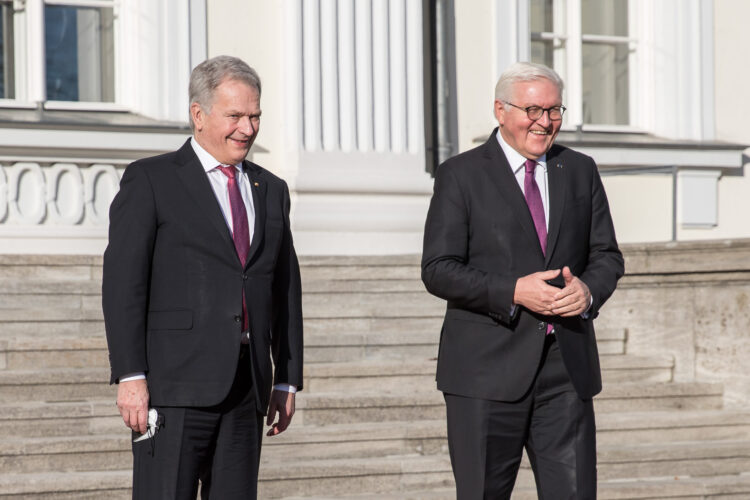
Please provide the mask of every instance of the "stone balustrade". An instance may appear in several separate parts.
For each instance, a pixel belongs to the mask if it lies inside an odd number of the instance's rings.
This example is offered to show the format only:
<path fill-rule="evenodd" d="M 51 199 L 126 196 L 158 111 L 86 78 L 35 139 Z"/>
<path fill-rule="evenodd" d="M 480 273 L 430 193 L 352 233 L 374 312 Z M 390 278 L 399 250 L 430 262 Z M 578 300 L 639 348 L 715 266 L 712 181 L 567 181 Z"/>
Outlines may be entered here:
<path fill-rule="evenodd" d="M 119 187 L 119 182 L 126 163 L 92 163 L 17 161 L 19 162 L 0 162 L 0 223 L 9 226 L 85 226 L 106 227 L 108 222 L 108 209 L 112 199 Z"/>

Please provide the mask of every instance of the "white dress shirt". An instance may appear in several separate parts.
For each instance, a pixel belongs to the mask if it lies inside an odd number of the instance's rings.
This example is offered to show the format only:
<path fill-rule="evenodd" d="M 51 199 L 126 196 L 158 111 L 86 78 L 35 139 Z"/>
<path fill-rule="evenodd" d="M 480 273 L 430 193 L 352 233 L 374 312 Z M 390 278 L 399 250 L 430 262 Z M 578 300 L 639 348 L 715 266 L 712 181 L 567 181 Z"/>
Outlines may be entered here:
<path fill-rule="evenodd" d="M 498 129 L 496 136 L 499 143 L 507 159 L 519 185 L 521 192 L 525 194 L 524 182 L 525 178 L 525 161 L 528 160 L 506 143 Z M 546 153 L 536 160 L 535 177 L 541 196 L 544 209 L 545 223 L 549 230 L 549 196 L 547 170 Z"/>

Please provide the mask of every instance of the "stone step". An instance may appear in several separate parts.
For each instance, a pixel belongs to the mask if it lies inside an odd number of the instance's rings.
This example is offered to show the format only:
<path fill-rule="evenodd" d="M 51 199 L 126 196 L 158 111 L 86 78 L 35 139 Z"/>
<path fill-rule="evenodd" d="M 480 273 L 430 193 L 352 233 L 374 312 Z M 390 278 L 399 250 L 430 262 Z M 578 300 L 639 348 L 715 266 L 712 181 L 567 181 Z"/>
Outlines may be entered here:
<path fill-rule="evenodd" d="M 421 403 L 433 417 L 422 416 L 417 420 L 403 419 L 426 427 L 414 429 L 409 425 L 390 423 L 398 420 L 398 414 L 419 414 L 421 410 L 408 408 L 408 402 L 393 397 L 384 399 L 385 407 L 381 409 L 366 398 L 359 398 L 360 407 L 348 408 L 345 415 L 341 409 L 346 407 L 345 401 L 334 400 L 337 404 L 327 408 L 319 401 L 310 402 L 307 411 L 308 426 L 303 426 L 306 411 L 300 408 L 307 404 L 304 391 L 298 398 L 298 413 L 290 430 L 277 439 L 267 441 L 281 446 L 294 437 L 296 443 L 301 439 L 298 433 L 309 434 L 311 440 L 344 442 L 348 440 L 357 442 L 364 435 L 380 441 L 391 439 L 408 439 L 415 434 L 432 441 L 444 438 L 444 403 L 439 393 L 427 396 Z M 695 440 L 750 439 L 750 412 L 718 410 L 694 410 L 680 411 L 661 411 L 597 413 L 597 439 L 600 444 L 611 444 L 641 442 L 665 442 Z M 124 428 L 114 403 L 114 394 L 108 399 L 48 403 L 42 402 L 25 402 L 0 404 L 0 438 L 19 437 L 66 436 L 123 432 Z M 335 413 L 337 420 L 350 422 L 342 425 L 344 431 L 332 422 L 319 422 L 320 413 Z M 385 427 L 379 434 L 372 430 L 378 425 Z M 390 419 L 379 423 L 383 413 Z M 414 400 L 412 406 L 421 402 Z M 404 410 L 397 405 L 407 406 Z"/>
<path fill-rule="evenodd" d="M 708 476 L 738 474 L 750 471 L 750 441 L 733 439 L 726 441 L 689 441 L 663 444 L 659 443 L 604 445 L 598 447 L 598 477 L 602 480 L 630 479 L 654 477 L 695 476 Z"/>
<path fill-rule="evenodd" d="M 633 481 L 599 481 L 597 496 L 600 500 L 670 500 L 745 499 L 750 498 L 750 475 L 727 475 L 712 477 L 680 477 L 649 479 L 641 479 Z M 336 496 L 336 500 L 456 500 L 455 487 L 391 493 L 353 493 Z M 536 490 L 532 487 L 516 487 L 510 500 L 538 500 Z M 330 496 L 304 496 L 285 496 L 282 500 L 330 500 Z"/>
<path fill-rule="evenodd" d="M 86 337 L 95 336 L 104 336 L 105 326 L 100 313 L 98 319 L 89 319 L 81 320 L 80 314 L 75 314 L 79 318 L 67 319 L 39 320 L 35 318 L 36 313 L 27 310 L 27 316 L 21 319 L 18 314 L 11 315 L 17 319 L 7 320 L 0 319 L 0 339 L 11 340 L 20 337 L 50 336 L 59 337 L 69 337 L 82 336 Z M 0 309 L 0 317 L 4 314 Z"/>
<path fill-rule="evenodd" d="M 750 440 L 750 411 L 734 410 L 720 410 L 644 411 L 600 413 L 596 414 L 597 442 L 599 446 L 638 443 L 663 443 L 683 441 L 722 440 Z"/>
<path fill-rule="evenodd" d="M 445 311 L 445 302 L 423 291 L 416 292 L 396 292 L 378 293 L 356 292 L 328 293 L 303 293 L 303 310 L 306 318 L 349 318 L 372 317 L 429 317 L 442 316 Z"/>
<path fill-rule="evenodd" d="M 647 384 L 639 383 L 622 383 L 605 385 L 603 391 L 594 398 L 596 412 L 643 411 L 656 411 L 674 409 L 696 410 L 719 409 L 723 407 L 723 385 L 715 383 L 680 382 Z"/>
<path fill-rule="evenodd" d="M 25 370 L 8 370 L 0 371 L 0 403 L 19 401 L 70 401 L 91 398 L 104 398 L 109 396 L 113 402 L 116 397 L 116 387 L 108 385 L 110 373 L 108 368 L 76 368 Z"/>
<path fill-rule="evenodd" d="M 103 315 L 101 309 L 101 297 L 83 295 L 68 299 L 64 298 L 59 301 L 66 304 L 58 304 L 58 308 L 47 304 L 43 307 L 30 307 L 28 302 L 13 308 L 0 308 L 0 326 L 9 323 L 35 323 L 40 330 L 51 327 L 60 322 L 76 322 L 103 321 Z M 6 337 L 13 334 L 3 328 L 0 331 L 0 335 Z"/>
<path fill-rule="evenodd" d="M 339 393 L 301 393 L 297 400 L 297 416 L 304 425 L 318 425 L 375 421 L 403 421 L 445 418 L 443 396 L 437 391 L 423 392 L 416 390 L 407 395 L 396 392 L 381 391 L 357 392 L 346 395 Z M 597 413 L 636 411 L 653 411 L 682 409 L 695 410 L 718 409 L 722 407 L 722 388 L 721 384 L 697 383 L 670 383 L 650 384 L 628 383 L 624 384 L 611 384 L 594 400 Z"/>
<path fill-rule="evenodd" d="M 29 500 L 43 498 L 47 500 L 125 500 L 130 498 L 131 470 L 96 472 L 70 472 L 27 474 L 0 474 L 0 494 L 4 499 Z M 737 499 L 750 498 L 750 474 L 707 477 L 644 478 L 636 480 L 600 481 L 598 487 L 598 498 L 602 500 L 676 500 Z M 400 478 L 398 484 L 392 481 L 393 475 L 380 478 L 377 494 L 359 489 L 338 493 L 327 491 L 317 494 L 306 491 L 299 493 L 280 493 L 284 496 L 271 496 L 271 479 L 262 478 L 260 484 L 261 498 L 275 498 L 289 500 L 455 500 L 455 489 L 451 486 L 435 486 L 422 489 L 398 489 L 406 481 L 405 488 L 411 488 L 415 485 Z M 536 492 L 533 487 L 519 485 L 512 495 L 511 500 L 537 500 Z M 392 490 L 386 490 L 382 485 L 393 485 Z M 353 482 L 352 475 L 346 478 Z"/>
<path fill-rule="evenodd" d="M 439 485 L 446 486 L 451 484 L 449 461 L 444 452 L 440 455 L 426 456 L 418 453 L 386 456 L 331 458 L 326 454 L 322 456 L 299 457 L 289 453 L 279 456 L 273 445 L 266 444 L 261 471 L 261 489 L 264 493 L 263 497 L 274 498 L 298 489 L 297 494 L 319 494 L 323 491 L 330 495 L 353 491 L 391 491 L 395 483 L 397 489 Z M 600 446 L 598 464 L 600 482 L 635 478 L 664 477 L 679 477 L 738 474 L 746 471 L 750 460 L 750 441 L 734 441 L 714 442 L 684 442 L 661 445 Z M 86 439 L 59 438 L 55 440 L 7 440 L 0 448 L 0 464 L 5 474 L 18 475 L 59 467 L 63 460 L 67 471 L 106 470 L 126 469 L 131 463 L 128 437 L 99 436 Z M 520 489 L 533 485 L 533 477 L 525 459 L 516 482 Z M 388 478 L 386 489 L 379 479 Z M 319 449 L 326 444 L 317 443 Z M 281 488 L 285 483 L 290 489 Z"/>
<path fill-rule="evenodd" d="M 15 474 L 0 474 L 0 497 L 4 500 L 37 500 L 41 498 L 45 500 L 121 500 L 129 500 L 131 496 L 132 470 L 120 470 L 118 471 L 59 472 Z"/>
<path fill-rule="evenodd" d="M 10 339 L 0 341 L 0 369 L 13 370 L 33 370 L 41 367 L 45 369 L 58 368 L 109 368 L 109 363 L 105 335 L 102 333 L 95 336 L 73 335 L 60 335 L 16 336 Z"/>
<path fill-rule="evenodd" d="M 382 360 L 393 359 L 410 360 L 431 359 L 437 356 L 439 334 L 442 318 L 358 318 L 305 320 L 305 362 L 309 364 L 362 360 Z M 108 367 L 107 349 L 103 321 L 86 322 L 33 322 L 0 324 L 0 369 L 63 368 Z M 605 330 L 598 337 L 599 349 L 604 363 L 608 363 L 609 354 L 620 354 L 624 352 L 625 332 L 621 330 Z M 620 370 L 623 376 L 612 380 L 626 382 L 628 366 L 625 361 Z M 635 370 L 644 370 L 643 366 L 636 366 Z M 663 375 L 656 380 L 665 380 Z"/>
<path fill-rule="evenodd" d="M 4 301 L 6 297 L 22 295 L 47 296 L 56 295 L 101 295 L 102 283 L 100 279 L 92 279 L 84 280 L 80 279 L 72 280 L 68 279 L 60 280 L 52 280 L 31 278 L 29 279 L 4 279 L 2 291 L 0 296 Z"/>
<path fill-rule="evenodd" d="M 375 388 L 385 391 L 397 391 L 406 387 L 422 390 L 435 387 L 436 360 L 427 358 L 409 360 L 378 360 L 326 363 L 308 363 L 305 367 L 306 389 L 311 393 L 322 392 L 369 391 Z M 673 359 L 668 356 L 642 356 L 624 355 L 602 357 L 601 364 L 605 384 L 624 382 L 667 382 L 672 380 Z"/>
<path fill-rule="evenodd" d="M 0 469 L 5 473 L 12 474 L 48 471 L 88 471 L 121 470 L 132 467 L 132 454 L 130 444 L 130 435 L 123 426 L 121 433 L 110 435 L 90 435 L 84 436 L 76 435 L 40 438 L 13 438 L 5 439 L 0 442 Z"/>
<path fill-rule="evenodd" d="M 747 466 L 747 455 L 750 451 L 750 412 L 690 412 L 600 414 L 597 421 L 600 468 L 602 478 L 647 474 L 649 470 L 659 470 L 664 462 L 668 474 L 694 474 L 703 467 L 707 470 Z M 271 462 L 276 461 L 327 458 L 361 458 L 406 455 L 437 455 L 447 453 L 446 424 L 444 420 L 373 422 L 303 426 L 296 417 L 294 424 L 281 436 L 264 439 L 263 460 Z M 0 468 L 8 472 L 28 472 L 36 470 L 52 470 L 63 461 L 59 458 L 66 455 L 65 465 L 69 470 L 114 469 L 129 466 L 131 458 L 129 452 L 129 432 L 116 415 L 104 426 L 101 420 L 94 426 L 83 417 L 75 418 L 77 433 L 42 437 L 21 437 L 17 434 L 0 439 Z M 58 411 L 57 422 L 64 426 L 70 416 Z M 55 412 L 53 407 L 44 417 L 51 422 Z M 705 466 L 706 459 L 724 464 Z M 653 466 L 643 465 L 650 461 L 656 462 Z M 639 442 L 651 444 L 632 445 Z"/>
<path fill-rule="evenodd" d="M 401 456 L 354 459 L 322 459 L 303 461 L 266 462 L 262 464 L 259 476 L 259 498 L 276 498 L 292 495 L 324 495 L 331 499 L 355 491 L 376 493 L 443 488 L 453 485 L 453 477 L 448 456 L 401 455 Z"/>
<path fill-rule="evenodd" d="M 1 254 L 0 259 L 0 280 L 4 281 L 19 280 L 45 280 L 50 281 L 73 280 L 84 280 L 101 279 L 101 268 L 102 258 L 98 256 L 76 255 L 15 255 Z"/>
<path fill-rule="evenodd" d="M 637 480 L 643 478 L 731 476 L 750 470 L 750 441 L 720 441 L 695 443 L 691 442 L 656 445 L 649 444 L 613 447 L 600 447 L 598 451 L 598 476 L 600 481 L 610 481 Z M 400 455 L 387 457 L 336 459 L 319 458 L 311 460 L 299 461 L 286 457 L 280 460 L 266 460 L 261 467 L 261 476 L 268 486 L 276 483 L 275 478 L 279 476 L 300 488 L 305 495 L 317 494 L 320 483 L 326 484 L 329 476 L 334 474 L 347 477 L 342 481 L 331 486 L 333 490 L 326 489 L 325 493 L 330 495 L 354 491 L 382 492 L 383 482 L 373 483 L 371 477 L 391 476 L 392 470 L 400 465 L 403 472 L 399 482 L 387 481 L 398 485 L 397 491 L 413 489 L 425 480 L 432 481 L 437 473 L 444 476 L 443 487 L 452 484 L 452 475 L 449 458 L 445 455 L 436 456 Z M 524 459 L 516 483 L 520 489 L 533 487 L 534 481 L 528 460 Z M 357 483 L 350 485 L 351 475 L 358 476 Z M 409 488 L 403 488 L 404 475 L 409 481 Z M 268 489 L 269 497 L 276 496 L 276 491 Z M 292 490 L 282 490 L 282 494 L 290 494 Z M 424 468 L 424 464 L 430 464 L 430 468 Z"/>
<path fill-rule="evenodd" d="M 93 399 L 77 401 L 49 402 L 35 401 L 4 403 L 0 403 L 0 438 L 74 436 L 80 435 L 127 432 L 115 404 L 115 395 L 114 390 L 111 396 L 105 399 Z"/>

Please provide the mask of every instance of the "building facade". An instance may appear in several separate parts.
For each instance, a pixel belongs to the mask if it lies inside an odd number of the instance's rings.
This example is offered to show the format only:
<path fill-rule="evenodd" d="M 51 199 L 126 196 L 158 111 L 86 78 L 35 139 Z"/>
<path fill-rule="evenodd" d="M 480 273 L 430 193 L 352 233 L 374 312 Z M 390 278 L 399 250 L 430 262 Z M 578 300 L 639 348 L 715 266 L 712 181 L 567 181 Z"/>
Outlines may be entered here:
<path fill-rule="evenodd" d="M 750 4 L 738 0 L 359 0 L 0 0 L 0 253 L 101 253 L 106 245 L 107 209 L 126 164 L 135 159 L 177 148 L 189 137 L 187 88 L 190 70 L 205 58 L 224 53 L 240 57 L 256 68 L 263 79 L 263 122 L 250 158 L 285 178 L 293 194 L 293 229 L 300 254 L 373 254 L 418 253 L 432 185 L 431 174 L 439 160 L 484 142 L 495 125 L 492 110 L 494 84 L 504 69 L 514 61 L 529 60 L 554 66 L 566 82 L 564 125 L 557 141 L 588 153 L 597 161 L 608 193 L 620 242 L 639 242 L 750 237 L 750 229 L 741 214 L 750 211 L 750 186 L 744 153 L 750 131 L 740 123 L 750 105 L 742 87 L 750 68 L 741 21 L 750 11 Z"/>

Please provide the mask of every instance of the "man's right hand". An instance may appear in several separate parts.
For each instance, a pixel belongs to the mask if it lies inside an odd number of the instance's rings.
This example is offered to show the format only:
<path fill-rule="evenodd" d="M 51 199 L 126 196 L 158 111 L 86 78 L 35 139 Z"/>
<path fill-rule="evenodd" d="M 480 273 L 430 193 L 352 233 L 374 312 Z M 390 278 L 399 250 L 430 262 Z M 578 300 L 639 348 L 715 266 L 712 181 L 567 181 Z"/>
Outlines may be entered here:
<path fill-rule="evenodd" d="M 124 422 L 127 427 L 140 434 L 146 433 L 147 427 L 149 396 L 146 379 L 139 379 L 119 383 L 118 388 L 117 401 L 117 405 Z"/>
<path fill-rule="evenodd" d="M 513 303 L 524 307 L 531 311 L 545 315 L 554 315 L 552 309 L 555 302 L 555 297 L 559 289 L 550 285 L 545 281 L 553 279 L 560 274 L 560 269 L 539 272 L 524 276 L 517 280 L 514 294 Z"/>

